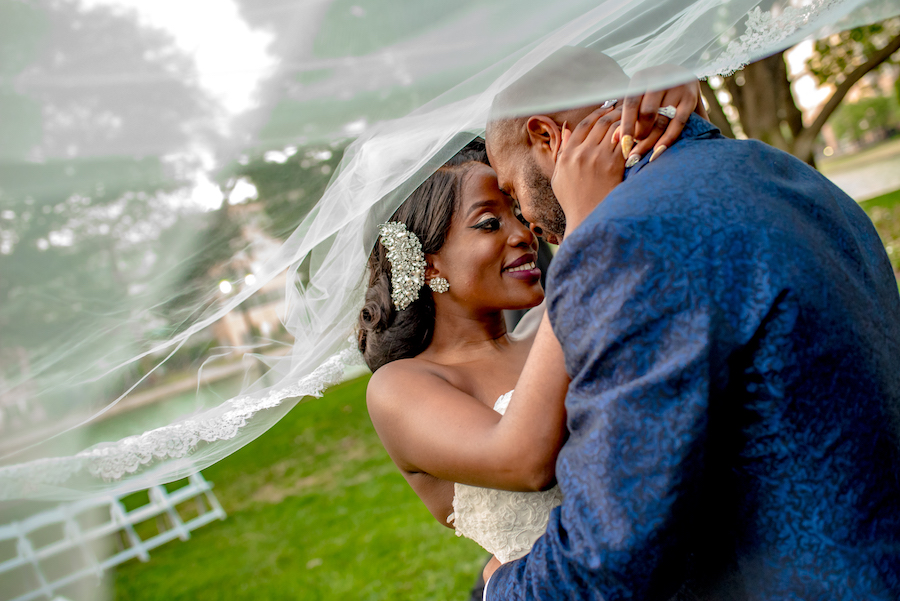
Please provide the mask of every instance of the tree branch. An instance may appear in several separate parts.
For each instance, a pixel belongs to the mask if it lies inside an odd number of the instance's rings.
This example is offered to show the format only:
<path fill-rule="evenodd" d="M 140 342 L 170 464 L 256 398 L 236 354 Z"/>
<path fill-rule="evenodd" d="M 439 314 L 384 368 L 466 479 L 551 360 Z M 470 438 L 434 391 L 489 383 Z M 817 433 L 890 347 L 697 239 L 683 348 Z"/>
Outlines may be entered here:
<path fill-rule="evenodd" d="M 867 62 L 853 70 L 837 88 L 811 125 L 805 129 L 799 137 L 808 143 L 816 137 L 831 115 L 842 101 L 849 91 L 862 77 L 888 59 L 897 51 L 900 50 L 900 34 L 891 40 L 886 46 L 874 53 Z"/>
<path fill-rule="evenodd" d="M 715 90 L 712 89 L 708 82 L 704 80 L 700 82 L 701 90 L 709 105 L 709 114 L 711 122 L 720 129 L 723 135 L 731 138 L 735 137 L 733 129 L 716 95 Z"/>

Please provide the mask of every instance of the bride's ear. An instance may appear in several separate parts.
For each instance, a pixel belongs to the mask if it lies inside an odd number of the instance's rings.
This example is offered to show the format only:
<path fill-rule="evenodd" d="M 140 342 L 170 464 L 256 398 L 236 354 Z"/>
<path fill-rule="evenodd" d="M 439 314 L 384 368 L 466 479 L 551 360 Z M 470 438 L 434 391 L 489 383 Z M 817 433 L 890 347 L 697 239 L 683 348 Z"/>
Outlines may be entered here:
<path fill-rule="evenodd" d="M 560 146 L 561 142 L 562 130 L 553 119 L 545 115 L 534 115 L 527 119 L 525 125 L 529 147 L 540 156 L 555 162 L 556 153 Z"/>
<path fill-rule="evenodd" d="M 425 255 L 426 263 L 425 275 L 426 283 L 435 277 L 440 276 L 440 270 L 435 266 L 434 255 Z"/>

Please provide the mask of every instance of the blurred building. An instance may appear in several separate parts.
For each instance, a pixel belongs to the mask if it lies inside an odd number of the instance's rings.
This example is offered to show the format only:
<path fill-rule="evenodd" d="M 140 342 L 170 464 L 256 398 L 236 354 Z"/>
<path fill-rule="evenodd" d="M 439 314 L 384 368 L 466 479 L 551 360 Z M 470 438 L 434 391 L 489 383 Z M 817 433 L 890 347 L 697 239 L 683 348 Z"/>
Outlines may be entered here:
<path fill-rule="evenodd" d="M 286 273 L 282 273 L 265 284 L 254 294 L 212 326 L 212 334 L 221 346 L 240 347 L 272 339 L 282 338 L 285 332 L 283 325 L 285 306 Z M 244 247 L 227 262 L 217 265 L 210 272 L 210 276 L 219 283 L 219 292 L 223 302 L 247 287 L 255 287 L 257 274 L 268 259 L 277 252 L 282 243 L 266 233 L 261 223 L 264 218 L 262 203 L 248 203 L 228 206 L 229 217 L 241 225 L 240 245 Z"/>

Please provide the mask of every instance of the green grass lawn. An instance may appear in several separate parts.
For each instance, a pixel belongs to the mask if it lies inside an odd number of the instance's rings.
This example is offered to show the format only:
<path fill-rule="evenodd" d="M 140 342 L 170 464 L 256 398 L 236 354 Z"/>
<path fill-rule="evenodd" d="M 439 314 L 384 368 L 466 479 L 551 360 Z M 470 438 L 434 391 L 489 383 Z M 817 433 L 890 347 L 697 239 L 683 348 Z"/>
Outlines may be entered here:
<path fill-rule="evenodd" d="M 366 414 L 364 395 L 367 376 L 335 387 L 320 399 L 313 399 L 294 408 L 281 422 L 240 451 L 204 471 L 229 517 L 195 531 L 188 542 L 174 541 L 152 552 L 149 563 L 134 561 L 118 567 L 114 582 L 116 600 L 321 600 L 342 599 L 379 600 L 464 600 L 487 555 L 474 542 L 454 536 L 453 532 L 437 523 L 405 482 L 384 451 Z"/>
<path fill-rule="evenodd" d="M 884 244 L 896 274 L 900 274 L 900 190 L 895 191 L 865 201 L 859 204 L 867 213 L 875 225 Z"/>
<path fill-rule="evenodd" d="M 900 138 L 895 138 L 880 143 L 860 151 L 849 154 L 827 158 L 820 158 L 817 162 L 818 169 L 827 176 L 833 173 L 851 170 L 867 165 L 874 161 L 895 160 L 900 156 Z"/>

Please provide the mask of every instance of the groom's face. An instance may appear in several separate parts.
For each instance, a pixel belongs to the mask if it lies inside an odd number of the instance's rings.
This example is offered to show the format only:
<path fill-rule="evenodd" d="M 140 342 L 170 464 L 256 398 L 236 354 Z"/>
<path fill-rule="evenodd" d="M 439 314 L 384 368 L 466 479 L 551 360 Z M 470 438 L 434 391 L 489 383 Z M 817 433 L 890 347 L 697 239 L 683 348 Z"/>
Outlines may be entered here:
<path fill-rule="evenodd" d="M 531 224 L 535 233 L 543 237 L 549 242 L 557 244 L 561 241 L 566 227 L 566 219 L 562 209 L 551 187 L 550 174 L 545 173 L 530 154 L 496 143 L 488 147 L 489 160 L 497 173 L 501 190 L 518 201 L 524 218 Z"/>
<path fill-rule="evenodd" d="M 562 240 L 566 227 L 566 217 L 552 189 L 550 177 L 544 173 L 530 155 L 525 155 L 526 159 L 523 165 L 525 190 L 518 195 L 521 209 L 525 218 L 539 229 L 539 233 L 551 243 L 558 244 Z M 527 203 L 528 211 L 524 208 Z"/>

